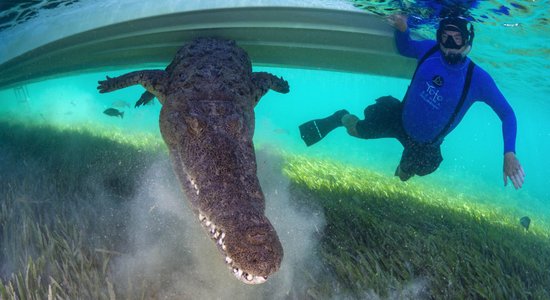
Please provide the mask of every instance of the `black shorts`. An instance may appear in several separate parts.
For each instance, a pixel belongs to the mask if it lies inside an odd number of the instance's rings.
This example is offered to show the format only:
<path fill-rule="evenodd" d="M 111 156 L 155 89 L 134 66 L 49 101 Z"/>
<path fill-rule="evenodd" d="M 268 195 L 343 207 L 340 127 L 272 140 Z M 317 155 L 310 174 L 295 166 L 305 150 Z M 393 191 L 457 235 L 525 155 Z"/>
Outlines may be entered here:
<path fill-rule="evenodd" d="M 387 96 L 376 99 L 376 103 L 365 108 L 364 113 L 365 118 L 357 123 L 356 128 L 360 138 L 368 139 L 389 138 L 396 138 L 404 147 L 400 163 L 401 170 L 406 173 L 422 176 L 429 174 L 435 171 L 443 160 L 439 144 L 433 144 L 419 143 L 414 141 L 409 137 L 404 129 L 402 119 L 402 102 L 391 96 Z"/>

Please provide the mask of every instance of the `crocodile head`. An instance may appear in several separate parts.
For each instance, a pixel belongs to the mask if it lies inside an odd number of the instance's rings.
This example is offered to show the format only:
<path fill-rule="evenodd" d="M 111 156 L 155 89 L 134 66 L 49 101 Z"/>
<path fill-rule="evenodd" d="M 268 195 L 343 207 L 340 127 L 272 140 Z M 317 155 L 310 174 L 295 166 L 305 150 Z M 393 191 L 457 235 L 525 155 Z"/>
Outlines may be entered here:
<path fill-rule="evenodd" d="M 184 108 L 176 108 L 165 104 L 161 111 L 160 126 L 163 137 L 169 148 L 174 168 L 194 212 L 196 217 L 212 239 L 222 254 L 223 258 L 233 274 L 244 283 L 256 284 L 265 282 L 269 276 L 279 269 L 283 255 L 283 250 L 276 232 L 264 213 L 265 207 L 265 199 L 256 174 L 256 162 L 251 132 L 254 128 L 247 124 L 246 114 L 253 114 L 252 109 L 244 113 L 233 101 L 188 101 Z"/>

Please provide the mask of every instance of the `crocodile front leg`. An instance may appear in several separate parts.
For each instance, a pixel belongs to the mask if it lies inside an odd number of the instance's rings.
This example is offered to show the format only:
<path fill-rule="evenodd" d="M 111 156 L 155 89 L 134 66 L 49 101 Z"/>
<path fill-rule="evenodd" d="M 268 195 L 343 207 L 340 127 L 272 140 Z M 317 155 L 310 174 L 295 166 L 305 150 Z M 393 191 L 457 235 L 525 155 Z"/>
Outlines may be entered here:
<path fill-rule="evenodd" d="M 166 98 L 166 91 L 167 89 L 166 82 L 168 82 L 168 74 L 162 70 L 143 70 L 128 73 L 117 77 L 111 78 L 107 76 L 106 80 L 98 81 L 98 89 L 100 93 L 106 93 L 138 84 L 142 85 L 146 90 L 156 96 L 162 104 Z"/>
<path fill-rule="evenodd" d="M 269 89 L 273 90 L 277 92 L 285 94 L 289 92 L 289 86 L 287 81 L 274 75 L 270 73 L 264 72 L 253 72 L 252 75 L 252 81 L 254 85 L 255 89 L 253 92 L 253 96 L 255 101 L 255 105 L 259 102 L 260 98 L 267 93 Z"/>

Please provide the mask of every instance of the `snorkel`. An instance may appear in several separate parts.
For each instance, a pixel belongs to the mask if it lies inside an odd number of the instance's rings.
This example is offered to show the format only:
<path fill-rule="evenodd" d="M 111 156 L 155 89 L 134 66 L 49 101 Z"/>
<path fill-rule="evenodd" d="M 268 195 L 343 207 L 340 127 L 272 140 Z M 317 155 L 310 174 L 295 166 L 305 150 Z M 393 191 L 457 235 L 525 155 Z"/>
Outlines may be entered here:
<path fill-rule="evenodd" d="M 474 37 L 474 29 L 472 24 L 466 19 L 459 17 L 448 17 L 441 20 L 437 32 L 437 41 L 439 44 L 440 48 L 444 55 L 444 59 L 450 64 L 456 64 L 462 62 L 471 50 Z M 456 33 L 461 34 L 458 38 Z"/>

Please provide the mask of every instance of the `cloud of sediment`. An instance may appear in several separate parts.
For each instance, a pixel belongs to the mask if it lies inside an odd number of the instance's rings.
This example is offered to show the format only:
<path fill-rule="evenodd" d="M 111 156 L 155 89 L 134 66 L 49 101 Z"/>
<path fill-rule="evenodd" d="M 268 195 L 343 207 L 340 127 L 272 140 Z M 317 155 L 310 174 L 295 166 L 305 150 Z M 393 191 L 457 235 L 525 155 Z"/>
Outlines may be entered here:
<path fill-rule="evenodd" d="M 289 194 L 289 180 L 281 174 L 281 160 L 275 155 L 261 151 L 257 154 L 258 174 L 266 200 L 266 214 L 277 231 L 285 252 L 280 270 L 269 278 L 267 282 L 261 285 L 253 286 L 246 285 L 237 280 L 226 266 L 222 257 L 189 208 L 177 182 L 167 158 L 163 158 L 149 168 L 137 195 L 130 205 L 131 221 L 127 230 L 130 237 L 130 242 L 124 254 L 115 260 L 115 282 L 122 293 L 131 293 L 139 288 L 147 288 L 147 293 L 157 298 L 221 299 L 229 296 L 273 298 L 282 298 L 303 292 L 305 281 L 304 270 L 314 276 L 316 258 L 314 254 L 318 236 L 324 225 L 324 219 L 321 213 L 294 204 Z"/>

